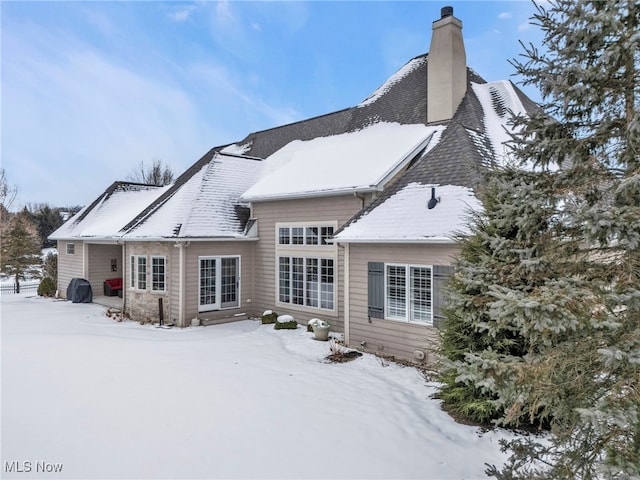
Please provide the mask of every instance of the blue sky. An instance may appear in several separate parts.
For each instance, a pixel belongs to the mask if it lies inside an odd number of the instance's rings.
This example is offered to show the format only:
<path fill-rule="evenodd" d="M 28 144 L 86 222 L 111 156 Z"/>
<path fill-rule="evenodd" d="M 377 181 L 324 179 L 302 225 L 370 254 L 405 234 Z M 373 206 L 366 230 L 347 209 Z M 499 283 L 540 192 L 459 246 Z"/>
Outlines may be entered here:
<path fill-rule="evenodd" d="M 237 1 L 157 2 L 55 2 L 1 1 L 1 159 L 10 183 L 20 190 L 15 206 L 41 202 L 56 206 L 82 205 L 92 201 L 113 181 L 125 179 L 137 164 L 159 158 L 179 174 L 212 147 L 242 140 L 248 133 L 357 105 L 410 59 L 428 51 L 432 22 L 440 17 L 440 7 L 452 4 L 455 16 L 462 20 L 468 64 L 488 81 L 512 78 L 513 69 L 507 60 L 523 52 L 518 40 L 540 44 L 541 34 L 528 20 L 536 8 L 529 1 L 490 1 L 262 2 Z M 540 100 L 535 90 L 524 89 L 535 100 Z"/>

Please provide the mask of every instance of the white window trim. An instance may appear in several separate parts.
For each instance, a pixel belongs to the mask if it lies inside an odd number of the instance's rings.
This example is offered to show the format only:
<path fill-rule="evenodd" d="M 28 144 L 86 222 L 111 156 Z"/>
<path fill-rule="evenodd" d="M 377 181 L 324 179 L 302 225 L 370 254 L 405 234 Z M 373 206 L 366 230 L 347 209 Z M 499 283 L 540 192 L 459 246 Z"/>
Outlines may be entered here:
<path fill-rule="evenodd" d="M 129 265 L 131 270 L 129 276 L 129 286 L 133 289 L 139 291 L 147 291 L 149 287 L 149 264 L 148 260 L 147 255 L 130 254 L 130 261 Z M 145 288 L 139 288 L 140 283 L 139 274 L 139 259 L 144 257 L 146 270 L 145 275 Z"/>
<path fill-rule="evenodd" d="M 66 255 L 75 255 L 75 243 L 73 242 L 67 242 L 66 245 Z M 73 251 L 70 251 L 71 250 Z"/>
<path fill-rule="evenodd" d="M 384 263 L 384 316 L 385 320 L 409 323 L 415 325 L 420 325 L 433 326 L 433 317 L 434 313 L 433 309 L 434 293 L 433 288 L 434 284 L 433 275 L 433 265 L 408 264 L 392 263 Z M 411 304 L 412 290 L 410 272 L 410 268 L 418 268 L 429 269 L 430 273 L 431 303 L 430 319 L 426 322 L 411 320 L 411 315 L 412 309 Z M 387 292 L 388 284 L 388 266 L 403 267 L 405 272 L 405 317 L 390 316 L 388 312 L 390 311 L 389 300 Z"/>
<path fill-rule="evenodd" d="M 242 262 L 241 255 L 207 255 L 198 257 L 197 299 L 198 309 L 198 313 L 217 311 L 237 309 L 241 307 L 242 303 L 242 288 L 241 273 Z M 226 307 L 222 307 L 221 296 L 222 298 L 222 275 L 221 260 L 225 258 L 237 258 L 237 290 L 236 294 L 238 300 L 237 305 Z M 201 260 L 216 260 L 216 298 L 217 302 L 214 304 L 201 305 L 200 301 Z"/>
<path fill-rule="evenodd" d="M 150 260 L 147 265 L 148 275 L 150 275 L 150 289 L 149 289 L 151 293 L 165 293 L 167 290 L 167 261 L 166 256 L 162 255 L 151 255 Z M 153 271 L 154 267 L 153 263 L 154 259 L 162 259 L 163 261 L 164 272 L 163 275 L 163 289 L 158 289 L 154 288 L 154 273 Z"/>
<path fill-rule="evenodd" d="M 307 249 L 332 251 L 336 250 L 337 246 L 333 244 L 322 244 L 321 227 L 332 227 L 334 232 L 338 229 L 338 221 L 309 221 L 307 222 L 277 222 L 275 225 L 275 244 L 278 249 Z M 292 240 L 291 229 L 294 228 L 303 228 L 303 244 L 280 244 L 280 228 L 289 228 L 289 239 Z M 312 227 L 318 228 L 318 244 L 307 244 L 307 229 Z"/>
<path fill-rule="evenodd" d="M 304 253 L 300 252 L 281 252 L 277 253 L 275 263 L 276 267 L 275 272 L 276 279 L 275 284 L 275 303 L 277 307 L 314 313 L 322 312 L 334 316 L 337 314 L 338 302 L 338 263 L 336 255 L 322 255 L 316 251 L 307 249 Z M 307 272 L 307 259 L 314 259 L 318 260 L 318 305 L 322 304 L 322 290 L 321 286 L 322 266 L 322 260 L 333 260 L 333 308 L 316 307 L 291 303 L 293 286 L 292 275 L 293 262 L 289 261 L 290 277 L 290 292 L 289 294 L 290 302 L 284 302 L 280 301 L 280 257 L 297 258 L 303 258 L 303 298 L 306 302 Z M 306 246 L 315 249 L 317 246 Z"/>

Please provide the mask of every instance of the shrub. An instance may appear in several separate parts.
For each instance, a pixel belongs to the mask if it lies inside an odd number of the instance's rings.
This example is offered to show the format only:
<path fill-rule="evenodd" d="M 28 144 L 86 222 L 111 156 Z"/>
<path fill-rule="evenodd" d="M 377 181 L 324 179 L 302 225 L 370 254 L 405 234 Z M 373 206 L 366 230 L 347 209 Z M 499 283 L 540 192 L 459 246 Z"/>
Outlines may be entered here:
<path fill-rule="evenodd" d="M 49 297 L 53 297 L 56 292 L 56 283 L 53 279 L 49 277 L 45 277 L 40 283 L 38 287 L 37 292 L 39 296 Z"/>
<path fill-rule="evenodd" d="M 49 252 L 44 259 L 43 263 L 43 267 L 44 277 L 48 277 L 55 280 L 58 276 L 58 253 Z"/>
<path fill-rule="evenodd" d="M 276 323 L 277 317 L 278 319 L 278 315 L 277 313 L 270 310 L 268 310 L 263 313 L 261 320 L 263 325 L 264 324 L 271 324 Z"/>
<path fill-rule="evenodd" d="M 274 326 L 274 329 L 278 330 L 283 329 L 297 329 L 298 325 L 294 318 L 289 315 L 278 316 Z"/>

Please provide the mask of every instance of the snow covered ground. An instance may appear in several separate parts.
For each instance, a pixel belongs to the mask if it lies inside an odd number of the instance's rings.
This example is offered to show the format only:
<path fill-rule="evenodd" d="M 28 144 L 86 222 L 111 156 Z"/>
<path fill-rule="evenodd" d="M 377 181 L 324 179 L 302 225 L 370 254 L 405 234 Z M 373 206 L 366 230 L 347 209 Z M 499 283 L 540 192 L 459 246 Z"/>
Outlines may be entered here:
<path fill-rule="evenodd" d="M 502 463 L 497 439 L 505 432 L 480 433 L 477 428 L 456 424 L 440 409 L 439 402 L 430 398 L 436 389 L 416 369 L 383 363 L 369 354 L 344 364 L 324 363 L 329 343 L 314 341 L 306 329 L 277 331 L 254 320 L 219 326 L 164 330 L 131 322 L 118 323 L 104 316 L 105 308 L 90 304 L 74 304 L 22 294 L 1 297 L 2 382 L 1 478 L 401 478 L 444 479 L 483 478 L 484 463 Z"/>

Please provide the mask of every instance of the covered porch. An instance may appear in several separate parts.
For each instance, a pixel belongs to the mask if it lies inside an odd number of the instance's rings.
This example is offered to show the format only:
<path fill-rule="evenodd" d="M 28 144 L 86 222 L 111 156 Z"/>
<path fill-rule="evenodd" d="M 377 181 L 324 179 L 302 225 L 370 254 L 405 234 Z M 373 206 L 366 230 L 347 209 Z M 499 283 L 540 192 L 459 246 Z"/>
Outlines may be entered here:
<path fill-rule="evenodd" d="M 93 295 L 93 303 L 115 310 L 122 311 L 124 304 L 123 298 L 116 296 Z"/>
<path fill-rule="evenodd" d="M 124 282 L 123 275 L 124 269 L 123 246 L 115 242 L 108 243 L 88 243 L 85 245 L 86 251 L 86 278 L 91 284 L 93 295 L 93 303 L 105 306 L 113 309 L 122 310 L 124 305 L 123 290 L 105 288 L 105 281 L 109 280 L 120 279 L 120 283 Z"/>

